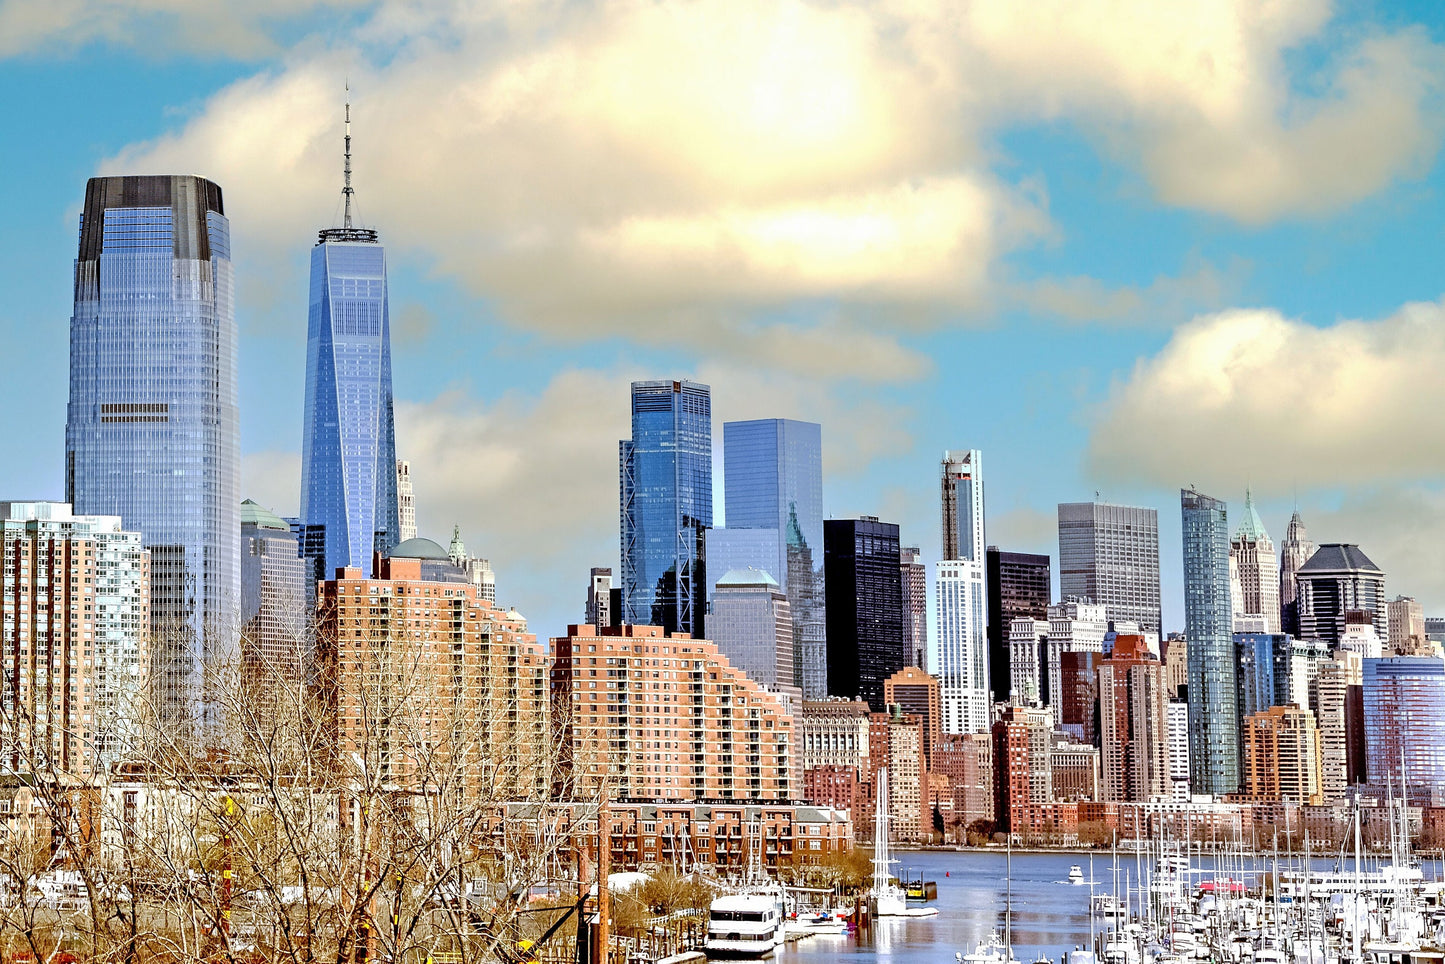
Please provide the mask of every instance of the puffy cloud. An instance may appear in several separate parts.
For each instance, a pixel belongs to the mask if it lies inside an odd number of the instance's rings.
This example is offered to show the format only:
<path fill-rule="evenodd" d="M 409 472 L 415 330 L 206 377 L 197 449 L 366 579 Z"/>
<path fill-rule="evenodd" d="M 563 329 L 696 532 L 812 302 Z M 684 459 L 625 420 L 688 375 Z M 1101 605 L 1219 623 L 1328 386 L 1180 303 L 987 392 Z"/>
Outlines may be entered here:
<path fill-rule="evenodd" d="M 1438 47 L 1410 31 L 1339 39 L 1321 2 L 1045 3 L 980 0 L 960 6 L 908 0 L 877 4 L 705 0 L 570 5 L 522 0 L 500 6 L 392 1 L 350 37 L 355 47 L 300 46 L 271 68 L 222 90 L 179 131 L 111 158 L 107 170 L 199 169 L 224 185 L 241 258 L 291 246 L 332 215 L 339 177 L 339 77 L 349 72 L 357 88 L 356 177 L 361 212 L 385 237 L 499 303 L 506 319 L 562 338 L 612 333 L 717 351 L 748 320 L 781 305 L 840 302 L 901 324 L 950 318 L 997 297 L 998 267 L 1013 251 L 1053 234 L 1044 191 L 1028 176 L 1003 179 L 993 139 L 1006 130 L 1041 122 L 1071 121 L 1143 173 L 1163 200 L 1252 222 L 1345 206 L 1420 168 L 1434 153 L 1439 135 L 1427 109 L 1441 71 Z M 1029 296 L 1046 313 L 1088 318 L 1142 315 L 1153 297 L 1195 297 L 1191 290 L 1105 289 L 1085 278 L 1040 282 Z M 1289 68 L 1286 55 L 1314 43 L 1333 48 L 1317 78 Z M 1174 287 L 1204 291 L 1222 279 L 1200 270 Z"/>
<path fill-rule="evenodd" d="M 1169 485 L 1196 482 L 1202 486 L 1231 487 L 1246 479 L 1258 490 L 1288 493 L 1293 487 L 1339 489 L 1376 481 L 1433 478 L 1445 469 L 1445 452 L 1433 441 L 1445 432 L 1445 384 L 1438 375 L 1445 363 L 1445 305 L 1418 302 L 1380 321 L 1344 321 L 1321 328 L 1286 318 L 1273 310 L 1235 310 L 1202 317 L 1180 328 L 1157 356 L 1139 361 L 1129 377 L 1115 385 L 1094 418 L 1086 455 L 1087 470 L 1100 479 Z"/>

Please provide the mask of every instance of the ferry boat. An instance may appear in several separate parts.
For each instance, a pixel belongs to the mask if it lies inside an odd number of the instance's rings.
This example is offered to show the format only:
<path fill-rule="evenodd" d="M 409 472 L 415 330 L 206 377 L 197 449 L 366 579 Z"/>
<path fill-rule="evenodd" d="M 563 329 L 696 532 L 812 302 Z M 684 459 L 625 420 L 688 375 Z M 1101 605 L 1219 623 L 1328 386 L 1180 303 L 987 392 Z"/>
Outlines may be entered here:
<path fill-rule="evenodd" d="M 718 897 L 710 904 L 708 936 L 705 945 L 705 952 L 709 958 L 763 958 L 771 955 L 782 940 L 785 926 L 785 916 L 778 896 L 766 893 L 743 893 Z"/>

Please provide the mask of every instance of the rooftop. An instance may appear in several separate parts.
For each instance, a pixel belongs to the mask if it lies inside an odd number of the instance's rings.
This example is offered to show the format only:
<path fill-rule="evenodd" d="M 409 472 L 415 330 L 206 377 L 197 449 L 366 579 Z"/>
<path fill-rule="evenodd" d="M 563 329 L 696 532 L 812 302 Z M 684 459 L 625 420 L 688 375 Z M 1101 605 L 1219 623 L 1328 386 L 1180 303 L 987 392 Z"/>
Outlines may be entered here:
<path fill-rule="evenodd" d="M 1298 570 L 1298 574 L 1306 574 L 1320 572 L 1363 571 L 1382 573 L 1379 567 L 1375 564 L 1354 544 L 1322 544 Z"/>
<path fill-rule="evenodd" d="M 405 541 L 394 547 L 387 554 L 387 558 L 405 558 L 425 560 L 451 561 L 448 553 L 441 545 L 434 541 L 426 538 L 414 538 Z"/>
<path fill-rule="evenodd" d="M 252 500 L 248 499 L 241 502 L 240 513 L 240 521 L 243 526 L 248 524 L 263 528 L 290 532 L 290 526 L 286 521 L 270 510 Z"/>
<path fill-rule="evenodd" d="M 715 583 L 716 587 L 741 587 L 766 586 L 778 588 L 779 584 L 768 572 L 754 567 L 749 567 L 742 569 L 731 569 Z"/>

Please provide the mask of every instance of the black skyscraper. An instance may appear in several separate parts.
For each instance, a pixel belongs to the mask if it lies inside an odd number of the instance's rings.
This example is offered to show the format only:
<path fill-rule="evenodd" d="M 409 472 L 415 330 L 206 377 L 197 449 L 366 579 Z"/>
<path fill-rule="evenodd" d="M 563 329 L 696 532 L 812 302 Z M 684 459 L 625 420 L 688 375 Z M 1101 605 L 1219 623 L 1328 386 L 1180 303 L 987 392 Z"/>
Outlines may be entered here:
<path fill-rule="evenodd" d="M 987 634 L 990 664 L 990 687 L 995 701 L 1006 701 L 1011 693 L 1009 631 L 1011 621 L 1016 618 L 1046 619 L 1051 599 L 1050 556 L 1002 551 L 991 545 L 986 551 Z"/>
<path fill-rule="evenodd" d="M 899 527 L 868 516 L 855 520 L 825 520 L 824 525 L 828 693 L 833 696 L 865 699 L 875 712 L 884 712 L 883 682 L 909 662 L 904 620 Z"/>

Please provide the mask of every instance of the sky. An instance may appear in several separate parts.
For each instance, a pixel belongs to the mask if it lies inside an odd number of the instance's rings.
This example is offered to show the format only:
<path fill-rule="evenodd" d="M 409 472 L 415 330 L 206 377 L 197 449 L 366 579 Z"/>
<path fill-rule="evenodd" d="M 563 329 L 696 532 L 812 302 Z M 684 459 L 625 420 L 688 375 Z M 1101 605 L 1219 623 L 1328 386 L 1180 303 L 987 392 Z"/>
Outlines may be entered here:
<path fill-rule="evenodd" d="M 411 460 L 420 533 L 446 544 L 453 528 L 496 569 L 499 602 L 517 607 L 544 639 L 581 620 L 589 567 L 618 564 L 617 441 L 628 436 L 628 383 L 635 378 L 692 378 L 712 385 L 717 448 L 724 420 L 789 416 L 823 423 L 826 516 L 879 515 L 933 561 L 941 551 L 937 469 L 943 449 L 982 449 L 989 544 L 1057 556 L 1056 503 L 1095 498 L 1159 509 L 1165 630 L 1182 629 L 1179 488 L 1193 485 L 1240 508 L 1247 488 L 1277 545 L 1296 506 L 1316 542 L 1355 542 L 1387 572 L 1387 591 L 1419 597 L 1428 615 L 1445 613 L 1445 281 L 1439 268 L 1445 13 L 1433 4 L 1299 0 L 939 0 L 615 0 L 434 0 L 0 0 L 0 90 L 6 104 L 0 184 L 0 404 L 11 430 L 0 465 L 0 499 L 60 499 L 76 224 L 88 176 L 196 172 L 221 184 L 232 229 L 240 345 L 243 493 L 287 516 L 298 509 L 309 251 L 318 229 L 339 224 L 344 85 L 351 84 L 357 211 L 388 247 L 399 456 Z"/>

